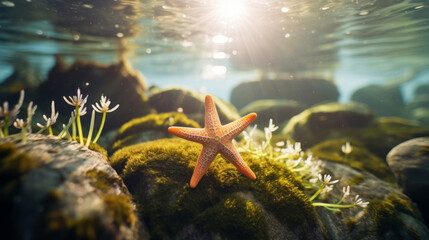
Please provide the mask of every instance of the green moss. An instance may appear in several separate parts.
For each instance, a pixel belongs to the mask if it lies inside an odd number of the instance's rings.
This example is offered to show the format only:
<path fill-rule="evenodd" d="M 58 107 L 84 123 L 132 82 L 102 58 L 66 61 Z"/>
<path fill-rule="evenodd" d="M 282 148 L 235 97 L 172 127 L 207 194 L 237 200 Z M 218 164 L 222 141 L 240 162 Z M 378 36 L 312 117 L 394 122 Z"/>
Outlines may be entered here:
<path fill-rule="evenodd" d="M 107 150 L 95 143 L 91 142 L 88 148 L 93 151 L 99 152 L 103 157 L 103 158 L 107 160 L 108 159 L 108 155 Z"/>
<path fill-rule="evenodd" d="M 123 224 L 126 224 L 130 226 L 136 222 L 137 218 L 133 211 L 133 207 L 131 201 L 129 197 L 125 195 L 114 195 L 111 194 L 103 196 L 103 201 L 107 209 L 108 214 L 110 215 L 116 225 L 119 226 Z"/>
<path fill-rule="evenodd" d="M 358 224 L 358 220 L 354 218 L 348 218 L 350 219 L 346 219 L 345 222 L 347 231 L 349 232 L 353 231 L 353 230 L 357 225 Z"/>
<path fill-rule="evenodd" d="M 201 126 L 196 122 L 187 118 L 185 114 L 176 112 L 167 112 L 169 113 L 154 114 L 150 114 L 143 117 L 134 119 L 124 124 L 118 131 L 116 138 L 119 140 L 131 135 L 149 130 L 156 130 L 163 131 L 167 132 L 168 127 L 173 126 L 180 126 L 198 128 Z"/>
<path fill-rule="evenodd" d="M 428 136 L 429 130 L 423 128 L 412 122 L 400 118 L 388 117 L 378 118 L 374 123 L 367 127 L 360 129 L 356 129 L 346 130 L 341 133 L 341 136 L 353 136 L 353 138 L 374 154 L 384 159 L 390 150 L 397 145 L 410 139 Z"/>
<path fill-rule="evenodd" d="M 318 144 L 310 149 L 314 156 L 319 158 L 336 162 L 345 163 L 354 168 L 360 170 L 364 170 L 369 172 L 384 180 L 389 182 L 393 182 L 394 178 L 393 174 L 385 161 L 373 154 L 364 147 L 363 147 L 361 143 L 356 141 L 350 141 L 351 145 L 353 149 L 350 154 L 346 155 L 341 151 L 341 146 L 345 144 L 349 140 L 345 139 L 334 139 L 328 140 Z"/>
<path fill-rule="evenodd" d="M 422 149 L 421 147 L 415 155 L 416 157 L 420 157 L 424 156 L 429 155 L 429 147 L 422 147 Z"/>
<path fill-rule="evenodd" d="M 214 206 L 196 216 L 196 221 L 204 228 L 216 232 L 224 233 L 227 239 L 269 239 L 268 232 L 268 226 L 263 211 L 256 205 L 249 200 L 244 199 L 237 194 L 234 194 L 220 201 Z M 212 224 L 215 222 L 219 224 Z M 245 226 L 241 226 L 242 223 Z"/>
<path fill-rule="evenodd" d="M 12 178 L 18 176 L 34 169 L 37 163 L 28 155 L 17 149 L 15 145 L 10 143 L 0 144 L 0 179 L 8 178 Z"/>
<path fill-rule="evenodd" d="M 365 180 L 365 176 L 360 174 L 354 176 L 349 180 L 347 181 L 347 185 L 353 186 L 354 185 L 358 185 L 364 181 Z"/>
<path fill-rule="evenodd" d="M 385 200 L 376 199 L 371 201 L 367 208 L 367 210 L 375 225 L 376 235 L 381 237 L 388 232 L 393 232 L 399 236 L 405 234 L 409 234 L 413 235 L 412 230 L 408 227 L 405 224 L 401 218 L 399 213 L 403 213 L 411 215 L 416 217 L 416 212 L 414 208 L 410 202 L 406 200 L 402 199 L 397 196 L 393 195 L 388 195 Z"/>
<path fill-rule="evenodd" d="M 251 194 L 264 208 L 272 212 L 279 221 L 290 226 L 298 226 L 304 222 L 316 224 L 316 215 L 311 203 L 303 192 L 303 186 L 285 166 L 269 159 L 258 159 L 248 154 L 242 154 L 244 159 L 255 173 L 258 178 L 253 181 L 245 177 L 231 164 L 218 155 L 196 189 L 190 189 L 189 184 L 195 164 L 201 150 L 201 145 L 177 138 L 153 141 L 126 147 L 114 153 L 110 160 L 111 164 L 120 173 L 133 196 L 137 200 L 140 212 L 148 226 L 153 238 L 163 238 L 167 236 L 173 236 L 181 229 L 191 223 L 195 223 L 202 212 L 210 213 L 215 205 L 218 209 L 229 198 L 237 192 L 243 192 Z M 237 229 L 246 229 L 250 218 L 237 219 Z M 254 229 L 254 233 L 262 234 L 265 230 L 263 224 Z M 222 226 L 222 219 L 217 220 L 212 224 Z M 241 200 L 235 203 L 242 206 Z"/>
<path fill-rule="evenodd" d="M 105 172 L 94 169 L 93 170 L 89 170 L 86 174 L 87 177 L 91 179 L 91 184 L 96 188 L 101 191 L 105 192 L 111 189 L 116 185 L 122 185 L 121 179 L 112 177 L 110 176 Z"/>

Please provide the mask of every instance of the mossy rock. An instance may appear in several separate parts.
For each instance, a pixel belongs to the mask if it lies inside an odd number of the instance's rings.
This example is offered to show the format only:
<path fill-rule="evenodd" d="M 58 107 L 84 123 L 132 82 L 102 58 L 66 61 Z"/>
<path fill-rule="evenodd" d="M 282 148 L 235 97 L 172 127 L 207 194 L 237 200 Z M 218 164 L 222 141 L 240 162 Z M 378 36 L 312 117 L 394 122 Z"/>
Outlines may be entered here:
<path fill-rule="evenodd" d="M 196 121 L 202 126 L 204 126 L 205 93 L 203 94 L 193 90 L 181 88 L 167 88 L 165 89 L 153 89 L 149 98 L 149 103 L 158 113 L 171 112 L 176 112 L 180 107 L 188 117 Z M 240 118 L 235 107 L 219 98 L 213 96 L 213 99 L 216 105 L 220 120 L 222 124 L 226 124 Z"/>
<path fill-rule="evenodd" d="M 351 138 L 361 143 L 367 149 L 379 157 L 384 159 L 390 150 L 397 145 L 408 140 L 419 137 L 424 137 L 429 135 L 429 130 L 422 127 L 414 122 L 400 118 L 390 117 L 376 119 L 373 123 L 364 128 L 356 129 L 348 129 L 335 133 L 335 137 Z"/>
<path fill-rule="evenodd" d="M 423 84 L 421 85 L 420 85 L 416 87 L 414 92 L 414 96 L 425 95 L 427 95 L 429 92 L 429 84 Z"/>
<path fill-rule="evenodd" d="M 310 147 L 317 143 L 323 141 L 332 132 L 347 129 L 359 129 L 366 126 L 371 123 L 373 119 L 373 115 L 370 109 L 366 107 L 366 105 L 359 103 L 353 103 L 353 102 L 345 104 L 333 102 L 312 107 L 293 117 L 281 131 L 282 133 L 290 136 L 295 140 L 301 143 L 304 148 Z"/>
<path fill-rule="evenodd" d="M 258 159 L 248 154 L 242 154 L 244 159 L 255 173 L 257 178 L 254 182 L 243 175 L 231 164 L 218 155 L 206 174 L 195 189 L 190 188 L 189 183 L 198 157 L 201 150 L 201 145 L 181 139 L 173 138 L 143 143 L 123 148 L 114 153 L 110 160 L 113 167 L 120 173 L 133 196 L 138 203 L 140 215 L 148 226 L 152 238 L 175 238 L 183 233 L 189 226 L 195 226 L 205 234 L 212 232 L 219 234 L 222 238 L 239 239 L 238 233 L 246 233 L 246 239 L 269 239 L 274 229 L 272 221 L 280 222 L 288 231 L 293 232 L 300 236 L 318 237 L 321 232 L 314 209 L 303 191 L 303 186 L 285 166 L 277 162 L 267 159 Z"/>
<path fill-rule="evenodd" d="M 89 240 L 102 239 L 135 239 L 144 235 L 144 231 L 137 219 L 135 206 L 127 189 L 118 175 L 101 155 L 75 142 L 66 141 L 54 136 L 48 136 L 37 134 L 28 134 L 26 144 L 20 143 L 20 135 L 14 135 L 0 139 L 0 209 L 2 213 L 0 220 L 0 229 L 4 239 L 85 239 Z"/>
<path fill-rule="evenodd" d="M 75 96 L 77 88 L 79 87 L 84 97 L 88 95 L 87 106 L 89 110 L 91 105 L 99 102 L 102 94 L 111 100 L 111 108 L 118 104 L 121 106 L 115 111 L 108 114 L 104 130 L 105 132 L 117 128 L 131 119 L 142 116 L 149 113 L 149 106 L 145 92 L 147 89 L 146 82 L 140 72 L 136 71 L 131 67 L 130 63 L 124 60 L 110 65 L 106 65 L 95 62 L 88 62 L 81 60 L 76 60 L 72 65 L 68 65 L 60 56 L 57 56 L 55 65 L 49 72 L 47 80 L 39 86 L 37 98 L 33 100 L 39 104 L 39 110 L 43 112 L 50 112 L 51 101 L 55 99 L 56 108 L 73 111 L 74 107 L 70 106 L 63 100 L 63 96 Z M 71 115 L 66 112 L 60 112 L 59 122 L 67 123 Z M 83 116 L 82 121 L 89 123 L 91 113 Z M 97 119 L 101 119 L 101 115 L 97 115 Z"/>
<path fill-rule="evenodd" d="M 196 122 L 192 120 L 187 118 L 186 114 L 175 112 L 168 112 L 170 113 L 150 114 L 143 117 L 134 119 L 126 123 L 118 130 L 115 138 L 115 142 L 112 147 L 114 151 L 126 146 L 141 142 L 155 140 L 161 138 L 173 137 L 174 136 L 168 133 L 168 127 L 173 126 L 180 126 L 185 127 L 200 128 L 200 125 Z"/>
<path fill-rule="evenodd" d="M 262 79 L 262 80 L 242 82 L 232 89 L 230 100 L 232 104 L 240 110 L 245 106 L 253 101 L 265 99 L 274 99 L 293 100 L 304 106 L 311 106 L 315 104 L 327 101 L 338 101 L 339 93 L 335 84 L 332 82 L 320 79 L 300 79 L 282 80 L 284 79 L 270 80 Z"/>
<path fill-rule="evenodd" d="M 279 125 L 284 122 L 289 120 L 290 118 L 304 110 L 304 107 L 297 102 L 292 100 L 266 99 L 264 100 L 257 100 L 248 104 L 242 108 L 239 112 L 241 116 L 243 116 L 253 112 L 257 113 L 258 115 L 257 119 L 252 123 L 258 125 L 258 127 L 262 129 L 266 126 L 268 126 L 269 120 L 273 119 L 274 124 Z"/>
<path fill-rule="evenodd" d="M 355 91 L 351 96 L 351 100 L 357 102 L 364 103 L 380 117 L 383 116 L 402 116 L 403 112 L 404 105 L 404 101 L 400 89 L 400 87 L 396 85 L 392 86 L 374 85 L 369 85 Z"/>
<path fill-rule="evenodd" d="M 405 112 L 404 116 L 406 116 L 421 123 L 422 124 L 429 126 L 429 94 L 427 93 L 425 94 L 421 93 L 413 98 L 411 101 L 406 104 L 404 113 Z"/>
<path fill-rule="evenodd" d="M 421 221 L 421 216 L 413 203 L 396 195 L 391 194 L 386 196 L 385 199 L 377 199 L 371 200 L 363 215 L 357 218 L 351 218 L 347 221 L 348 225 L 348 229 L 351 234 L 359 238 L 366 237 L 369 235 L 374 237 L 376 239 L 390 239 L 394 240 L 411 239 L 425 239 L 429 237 L 429 231 Z M 358 228 L 356 227 L 362 225 Z"/>
<path fill-rule="evenodd" d="M 353 149 L 352 152 L 346 155 L 341 150 L 341 146 L 345 144 L 349 140 L 345 139 L 334 139 L 330 140 L 327 140 L 314 146 L 309 150 L 315 157 L 326 160 L 343 163 L 347 164 L 355 169 L 367 171 L 386 181 L 391 182 L 395 181 L 393 174 L 387 164 L 385 160 L 373 154 L 364 147 L 363 147 L 361 143 L 354 141 L 350 142 Z"/>

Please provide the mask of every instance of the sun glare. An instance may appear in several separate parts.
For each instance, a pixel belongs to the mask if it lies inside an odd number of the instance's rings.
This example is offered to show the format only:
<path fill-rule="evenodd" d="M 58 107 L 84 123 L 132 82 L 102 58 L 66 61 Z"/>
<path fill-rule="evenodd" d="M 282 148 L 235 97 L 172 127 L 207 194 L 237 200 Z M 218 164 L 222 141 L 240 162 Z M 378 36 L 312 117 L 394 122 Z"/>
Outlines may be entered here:
<path fill-rule="evenodd" d="M 235 21 L 243 17 L 246 13 L 246 5 L 244 0 L 219 0 L 221 1 L 216 1 L 218 5 L 217 7 L 217 11 L 219 16 L 222 20 L 231 21 Z"/>

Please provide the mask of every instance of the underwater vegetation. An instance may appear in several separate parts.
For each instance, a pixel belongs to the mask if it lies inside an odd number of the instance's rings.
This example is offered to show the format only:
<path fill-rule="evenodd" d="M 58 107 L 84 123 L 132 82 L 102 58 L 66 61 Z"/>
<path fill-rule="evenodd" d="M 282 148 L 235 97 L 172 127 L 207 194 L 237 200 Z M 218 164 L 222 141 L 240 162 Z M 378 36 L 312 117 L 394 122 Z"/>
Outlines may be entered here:
<path fill-rule="evenodd" d="M 61 138 L 66 138 L 74 141 L 78 140 L 80 144 L 89 147 L 91 143 L 96 143 L 100 136 L 104 126 L 106 118 L 106 114 L 114 111 L 119 108 L 119 104 L 109 110 L 109 108 L 111 101 L 102 95 L 100 102 L 92 106 L 93 110 L 91 116 L 91 120 L 88 134 L 84 144 L 84 137 L 82 129 L 81 117 L 87 113 L 87 109 L 85 106 L 88 96 L 83 97 L 78 87 L 76 96 L 63 97 L 64 101 L 75 108 L 72 112 L 67 125 L 63 124 L 63 129 L 57 134 Z M 8 101 L 5 101 L 0 109 L 0 118 L 4 118 L 0 122 L 0 138 L 9 136 L 9 126 L 13 125 L 16 128 L 21 130 L 21 140 L 25 145 L 27 134 L 32 132 L 32 119 L 38 105 L 33 106 L 33 102 L 29 102 L 27 109 L 27 118 L 25 122 L 23 119 L 17 118 L 24 101 L 24 91 L 21 89 L 19 101 L 10 111 Z M 43 114 L 44 124 L 37 123 L 37 126 L 41 129 L 36 133 L 42 133 L 48 129 L 49 135 L 53 135 L 53 131 L 52 127 L 57 121 L 59 113 L 55 111 L 55 102 L 52 100 L 51 107 L 51 113 L 50 118 Z M 102 117 L 97 134 L 93 140 L 92 137 L 94 128 L 95 112 L 101 113 Z M 70 126 L 72 130 L 70 134 L 69 130 Z"/>

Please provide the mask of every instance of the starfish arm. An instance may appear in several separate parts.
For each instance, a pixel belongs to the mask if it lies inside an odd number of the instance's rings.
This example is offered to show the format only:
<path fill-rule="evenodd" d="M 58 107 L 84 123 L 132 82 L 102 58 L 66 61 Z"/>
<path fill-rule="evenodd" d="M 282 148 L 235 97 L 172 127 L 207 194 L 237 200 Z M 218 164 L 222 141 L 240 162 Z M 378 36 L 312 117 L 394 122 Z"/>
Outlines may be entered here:
<path fill-rule="evenodd" d="M 228 138 L 232 139 L 236 137 L 238 135 L 245 129 L 256 119 L 257 115 L 256 113 L 251 113 L 239 119 L 224 126 L 222 126 L 221 133 L 222 137 L 224 136 L 228 136 Z"/>
<path fill-rule="evenodd" d="M 169 127 L 168 129 L 169 133 L 170 133 L 178 137 L 195 142 L 202 143 L 200 144 L 207 143 L 209 139 L 209 137 L 205 129 L 201 128 L 197 128 L 177 127 Z"/>
<path fill-rule="evenodd" d="M 221 125 L 219 118 L 213 99 L 211 95 L 207 94 L 205 98 L 205 128 L 212 132 L 215 132 Z"/>
<path fill-rule="evenodd" d="M 195 167 L 193 173 L 190 183 L 190 188 L 195 188 L 203 176 L 207 171 L 209 167 L 218 153 L 217 149 L 209 146 L 203 146 L 203 148 L 200 154 Z"/>
<path fill-rule="evenodd" d="M 220 153 L 230 162 L 242 173 L 249 178 L 253 180 L 257 179 L 256 178 L 256 175 L 254 173 L 249 167 L 240 155 L 239 153 L 232 142 L 231 141 L 227 143 L 224 143 L 223 147 L 220 149 Z"/>

